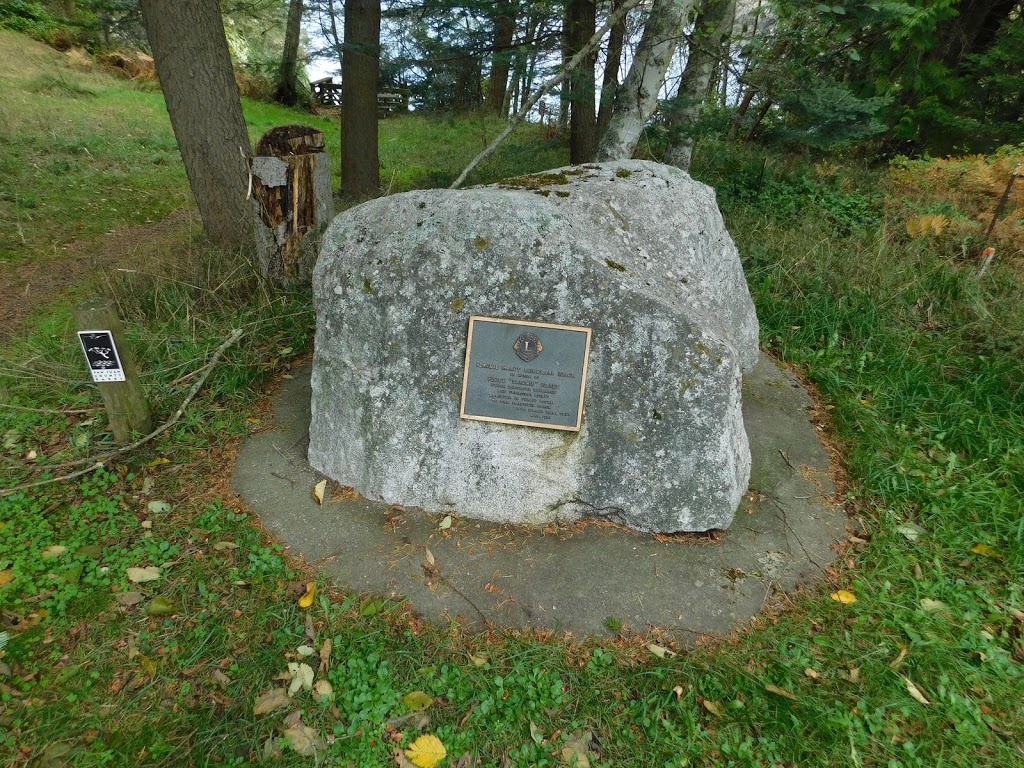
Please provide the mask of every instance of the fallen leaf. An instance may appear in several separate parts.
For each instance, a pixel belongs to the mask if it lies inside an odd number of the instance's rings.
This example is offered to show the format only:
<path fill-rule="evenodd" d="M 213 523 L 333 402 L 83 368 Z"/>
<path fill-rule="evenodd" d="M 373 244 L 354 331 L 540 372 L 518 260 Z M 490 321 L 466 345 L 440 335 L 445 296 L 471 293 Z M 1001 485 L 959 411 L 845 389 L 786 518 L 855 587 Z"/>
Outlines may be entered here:
<path fill-rule="evenodd" d="M 304 689 L 308 691 L 312 689 L 314 674 L 312 669 L 307 663 L 292 663 L 288 664 L 288 669 L 292 676 L 291 683 L 288 690 L 288 695 L 293 696 L 300 689 Z"/>
<path fill-rule="evenodd" d="M 422 734 L 405 751 L 405 755 L 412 763 L 420 768 L 434 768 L 447 754 L 446 749 L 441 741 L 436 736 L 429 734 Z"/>
<path fill-rule="evenodd" d="M 305 614 L 304 627 L 304 632 L 306 636 L 311 642 L 315 642 L 316 638 L 316 629 L 311 614 Z"/>
<path fill-rule="evenodd" d="M 652 643 L 648 643 L 646 647 L 653 654 L 659 658 L 663 659 L 677 655 L 675 652 L 663 646 Z"/>
<path fill-rule="evenodd" d="M 888 667 L 895 669 L 900 665 L 907 655 L 908 651 L 907 647 L 903 646 L 895 659 L 889 663 Z"/>
<path fill-rule="evenodd" d="M 989 545 L 984 543 L 978 543 L 971 549 L 972 553 L 987 557 L 992 559 L 1001 560 L 1003 559 L 1003 555 Z"/>
<path fill-rule="evenodd" d="M 307 583 L 305 592 L 298 600 L 299 607 L 304 608 L 309 608 L 312 606 L 316 589 L 315 583 Z"/>
<path fill-rule="evenodd" d="M 149 468 L 154 468 L 158 466 L 170 463 L 170 460 L 164 457 L 159 457 L 147 463 L 145 466 Z"/>
<path fill-rule="evenodd" d="M 415 764 L 405 757 L 401 749 L 395 749 L 393 753 L 393 758 L 396 765 L 400 768 L 416 768 Z"/>
<path fill-rule="evenodd" d="M 273 763 L 281 759 L 283 752 L 278 745 L 278 739 L 272 735 L 264 741 L 262 749 L 262 758 L 264 762 Z"/>
<path fill-rule="evenodd" d="M 144 672 L 146 672 L 150 677 L 155 678 L 157 670 L 157 663 L 144 654 L 139 653 L 137 657 L 138 661 Z"/>
<path fill-rule="evenodd" d="M 541 744 L 544 740 L 544 735 L 541 729 L 531 720 L 529 723 L 529 728 L 531 737 L 536 744 Z"/>
<path fill-rule="evenodd" d="M 677 701 L 681 700 L 682 694 L 683 696 L 684 690 L 681 685 L 675 685 L 672 690 L 677 695 Z"/>
<path fill-rule="evenodd" d="M 100 545 L 93 544 L 89 545 L 83 545 L 76 549 L 75 555 L 79 557 L 83 557 L 96 560 L 101 558 L 103 551 Z"/>
<path fill-rule="evenodd" d="M 926 706 L 930 706 L 930 702 L 913 682 L 908 677 L 903 677 L 904 682 L 908 692 L 915 700 Z"/>
<path fill-rule="evenodd" d="M 299 723 L 286 729 L 283 735 L 287 746 L 297 753 L 304 756 L 312 756 L 325 750 L 325 745 L 320 740 L 316 731 L 309 726 Z"/>
<path fill-rule="evenodd" d="M 839 670 L 839 676 L 843 679 L 851 683 L 855 683 L 859 682 L 860 676 L 860 669 L 855 667 L 851 667 L 846 670 Z"/>
<path fill-rule="evenodd" d="M 258 697 L 254 705 L 253 714 L 257 716 L 267 714 L 290 704 L 291 700 L 286 690 L 282 688 L 274 688 Z"/>
<path fill-rule="evenodd" d="M 430 724 L 431 720 L 429 715 L 424 712 L 410 712 L 398 717 L 389 719 L 385 724 L 385 728 L 397 731 L 409 727 L 417 731 L 425 730 Z"/>
<path fill-rule="evenodd" d="M 485 665 L 488 661 L 488 655 L 485 653 L 481 653 L 477 654 L 470 654 L 469 659 L 473 665 L 477 667 L 481 667 Z"/>
<path fill-rule="evenodd" d="M 701 702 L 702 706 L 711 714 L 717 716 L 722 716 L 722 709 L 716 702 L 706 699 L 702 699 Z"/>
<path fill-rule="evenodd" d="M 820 678 L 820 674 L 812 668 L 805 668 L 804 673 L 805 676 L 813 680 L 817 680 Z"/>
<path fill-rule="evenodd" d="M 301 645 L 296 648 L 296 652 L 300 657 L 307 658 L 313 655 L 315 652 L 314 648 L 308 645 Z"/>
<path fill-rule="evenodd" d="M 40 554 L 41 557 L 47 559 L 57 558 L 67 553 L 68 549 L 66 546 L 60 545 L 52 545 L 43 549 Z"/>
<path fill-rule="evenodd" d="M 900 525 L 895 530 L 901 534 L 911 542 L 916 542 L 918 539 L 927 534 L 927 530 L 913 523 L 908 522 Z"/>
<path fill-rule="evenodd" d="M 847 590 L 839 590 L 830 594 L 831 599 L 846 605 L 854 603 L 857 601 L 857 597 L 851 592 Z"/>
<path fill-rule="evenodd" d="M 450 529 L 452 525 L 453 521 L 453 517 L 449 514 L 444 517 L 438 525 L 438 529 L 442 531 Z"/>
<path fill-rule="evenodd" d="M 765 690 L 788 699 L 795 701 L 797 700 L 797 696 L 789 690 L 772 684 L 765 685 Z"/>
<path fill-rule="evenodd" d="M 323 504 L 327 484 L 327 480 L 325 479 L 315 484 L 312 494 L 317 503 L 322 506 Z"/>
<path fill-rule="evenodd" d="M 167 598 L 163 596 L 157 596 L 147 605 L 146 610 L 147 614 L 154 617 L 168 616 L 178 612 L 179 607 Z"/>
<path fill-rule="evenodd" d="M 154 490 L 156 482 L 154 477 L 146 477 L 143 481 L 141 492 L 142 495 L 148 495 Z"/>
<path fill-rule="evenodd" d="M 75 585 L 79 583 L 84 570 L 84 567 L 82 563 L 75 563 L 66 569 L 63 575 L 64 583 Z"/>
<path fill-rule="evenodd" d="M 411 711 L 422 711 L 428 709 L 433 703 L 433 697 L 423 691 L 415 690 L 406 694 L 402 697 L 402 701 Z"/>
<path fill-rule="evenodd" d="M 142 593 L 137 591 L 125 591 L 127 592 L 115 593 L 115 600 L 120 606 L 128 607 L 136 605 L 144 601 L 144 597 Z"/>
<path fill-rule="evenodd" d="M 315 682 L 312 689 L 315 698 L 320 701 L 331 701 L 333 698 L 333 687 L 330 682 L 324 679 L 320 679 Z"/>
<path fill-rule="evenodd" d="M 948 606 L 941 601 L 927 598 L 922 598 L 919 602 L 922 609 L 927 612 L 934 612 L 948 610 Z"/>
<path fill-rule="evenodd" d="M 327 638 L 324 642 L 322 647 L 319 653 L 320 665 L 319 669 L 321 674 L 325 674 L 328 672 L 330 665 L 330 657 L 332 649 L 332 642 L 330 638 Z"/>
<path fill-rule="evenodd" d="M 212 547 L 214 551 L 221 551 L 237 549 L 239 544 L 229 541 L 220 541 L 215 543 Z"/>
<path fill-rule="evenodd" d="M 162 514 L 171 510 L 171 506 L 168 502 L 161 500 L 154 500 L 147 503 L 147 508 L 151 514 Z"/>
<path fill-rule="evenodd" d="M 211 678 L 219 685 L 224 688 L 231 684 L 231 679 L 223 671 L 216 669 L 211 672 Z"/>
<path fill-rule="evenodd" d="M 137 567 L 129 567 L 126 571 L 128 580 L 134 583 L 143 583 L 157 580 L 161 578 L 161 569 L 158 567 L 147 567 L 143 568 Z"/>
<path fill-rule="evenodd" d="M 7 585 L 15 580 L 15 576 L 12 570 L 8 569 L 3 569 L 5 570 L 0 570 L 0 587 Z"/>
<path fill-rule="evenodd" d="M 570 735 L 569 739 L 561 746 L 560 757 L 563 763 L 570 768 L 590 768 L 590 753 L 589 746 L 593 735 L 587 731 L 577 731 Z"/>

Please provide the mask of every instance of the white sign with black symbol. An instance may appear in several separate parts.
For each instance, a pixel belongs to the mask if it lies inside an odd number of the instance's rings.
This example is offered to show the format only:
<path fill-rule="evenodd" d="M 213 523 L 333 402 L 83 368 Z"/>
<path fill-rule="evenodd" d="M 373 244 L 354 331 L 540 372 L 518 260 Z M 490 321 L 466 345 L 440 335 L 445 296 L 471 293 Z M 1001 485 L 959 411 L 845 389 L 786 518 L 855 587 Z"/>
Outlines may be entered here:
<path fill-rule="evenodd" d="M 89 330 L 77 332 L 89 366 L 93 382 L 124 382 L 126 377 L 110 330 Z"/>

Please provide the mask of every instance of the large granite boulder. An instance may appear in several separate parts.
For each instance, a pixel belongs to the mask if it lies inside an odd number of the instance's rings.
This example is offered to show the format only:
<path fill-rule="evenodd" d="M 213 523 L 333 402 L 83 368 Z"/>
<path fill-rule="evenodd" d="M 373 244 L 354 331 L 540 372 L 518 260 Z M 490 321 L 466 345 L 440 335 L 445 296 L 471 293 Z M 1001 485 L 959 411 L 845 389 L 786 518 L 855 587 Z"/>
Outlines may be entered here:
<path fill-rule="evenodd" d="M 416 191 L 371 201 L 339 215 L 328 229 L 313 280 L 317 318 L 309 460 L 315 469 L 371 498 L 492 521 L 535 524 L 600 515 L 643 531 L 695 531 L 727 527 L 748 484 L 750 457 L 740 409 L 741 375 L 758 361 L 758 324 L 734 244 L 726 231 L 712 190 L 672 167 L 638 160 L 559 169 L 477 189 Z M 590 327 L 592 338 L 584 414 L 579 433 L 459 419 L 468 323 L 471 314 Z"/>

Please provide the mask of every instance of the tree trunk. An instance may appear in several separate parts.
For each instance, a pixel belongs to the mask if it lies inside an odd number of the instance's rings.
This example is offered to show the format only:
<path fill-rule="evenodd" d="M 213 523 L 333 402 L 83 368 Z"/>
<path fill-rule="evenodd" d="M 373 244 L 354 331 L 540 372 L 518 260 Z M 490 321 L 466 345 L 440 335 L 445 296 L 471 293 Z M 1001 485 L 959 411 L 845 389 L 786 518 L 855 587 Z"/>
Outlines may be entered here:
<path fill-rule="evenodd" d="M 254 206 L 246 199 L 248 186 L 248 165 L 251 147 L 242 111 L 219 6 L 217 0 L 140 0 L 143 19 L 172 125 L 196 202 L 209 239 L 220 248 L 252 252 L 257 249 L 262 228 Z"/>
<path fill-rule="evenodd" d="M 300 0 L 290 0 L 283 51 L 275 99 L 284 105 L 293 106 L 298 102 L 299 94 L 297 79 L 297 65 L 304 1 Z"/>
<path fill-rule="evenodd" d="M 754 97 L 758 94 L 759 90 L 754 85 L 749 85 L 738 107 L 731 124 L 727 139 L 730 142 L 735 141 L 738 136 L 740 127 Z"/>
<path fill-rule="evenodd" d="M 675 99 L 675 105 L 668 114 L 669 141 L 662 162 L 689 171 L 694 141 L 691 130 L 701 117 L 704 104 L 708 97 L 712 74 L 718 63 L 724 46 L 728 45 L 734 21 L 736 0 L 708 0 L 702 4 L 696 20 L 689 53 Z"/>
<path fill-rule="evenodd" d="M 505 108 L 509 74 L 513 55 L 512 44 L 517 26 L 516 17 L 517 3 L 513 2 L 499 4 L 494 20 L 494 40 L 486 103 L 488 111 L 505 116 L 508 110 L 502 112 Z"/>
<path fill-rule="evenodd" d="M 655 111 L 659 91 L 683 29 L 693 0 L 654 0 L 640 43 L 626 79 L 616 96 L 613 112 L 607 131 L 602 138 L 597 157 L 599 161 L 630 159 L 647 121 Z"/>
<path fill-rule="evenodd" d="M 343 79 L 341 188 L 343 195 L 350 199 L 366 199 L 378 196 L 380 187 L 379 172 L 377 95 L 379 74 L 380 20 L 380 0 L 345 0 L 343 61 L 342 65 Z"/>
<path fill-rule="evenodd" d="M 595 82 L 596 48 L 584 60 L 567 78 L 570 103 L 570 162 L 575 165 L 593 161 L 596 154 L 597 138 Z M 566 33 L 568 42 L 568 59 L 582 50 L 596 31 L 596 0 L 569 0 L 566 9 Z"/>
<path fill-rule="evenodd" d="M 611 28 L 607 47 L 606 60 L 603 76 L 600 102 L 597 121 L 597 135 L 599 140 L 606 132 L 611 116 L 615 97 L 618 87 L 618 78 L 621 65 L 622 53 L 626 27 L 626 18 L 624 17 Z M 622 4 L 622 0 L 612 0 L 611 12 L 614 13 Z"/>

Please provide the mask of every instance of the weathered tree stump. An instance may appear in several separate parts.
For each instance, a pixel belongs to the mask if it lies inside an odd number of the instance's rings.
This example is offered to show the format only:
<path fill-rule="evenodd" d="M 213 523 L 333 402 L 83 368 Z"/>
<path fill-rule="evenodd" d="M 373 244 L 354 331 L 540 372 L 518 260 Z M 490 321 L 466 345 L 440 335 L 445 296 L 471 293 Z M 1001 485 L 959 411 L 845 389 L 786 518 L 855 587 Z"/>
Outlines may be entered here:
<path fill-rule="evenodd" d="M 257 202 L 262 221 L 271 230 L 273 243 L 269 253 L 261 254 L 261 269 L 264 275 L 279 285 L 308 282 L 318 253 L 320 236 L 333 214 L 329 156 L 324 150 L 324 137 L 320 130 L 305 125 L 290 125 L 271 129 L 257 142 L 256 153 L 251 162 L 253 195 Z"/>

